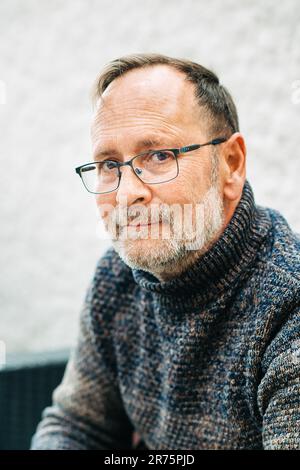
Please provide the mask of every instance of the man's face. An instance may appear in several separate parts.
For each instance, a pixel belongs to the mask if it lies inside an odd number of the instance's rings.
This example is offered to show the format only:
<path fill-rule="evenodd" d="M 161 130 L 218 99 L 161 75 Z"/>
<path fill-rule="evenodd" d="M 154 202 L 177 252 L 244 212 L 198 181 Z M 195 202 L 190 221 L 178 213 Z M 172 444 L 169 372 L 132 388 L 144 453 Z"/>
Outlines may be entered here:
<path fill-rule="evenodd" d="M 132 267 L 146 270 L 162 278 L 174 273 L 206 250 L 223 228 L 223 202 L 218 185 L 218 181 L 212 181 L 212 173 L 215 148 L 212 145 L 178 156 L 179 174 L 175 179 L 165 183 L 151 185 L 141 181 L 128 165 L 121 168 L 122 175 L 119 187 L 116 191 L 96 196 L 96 202 L 108 230 L 111 230 L 111 222 L 116 221 L 120 223 L 117 227 L 117 235 L 112 233 L 113 244 L 116 250 L 127 264 Z M 205 143 L 213 137 L 208 134 L 209 127 L 194 96 L 194 89 L 192 84 L 184 80 L 184 75 L 168 66 L 156 66 L 133 70 L 113 81 L 105 91 L 97 107 L 92 126 L 93 159 L 97 161 L 103 158 L 103 151 L 106 158 L 123 162 L 142 152 L 151 149 L 179 148 L 188 145 Z M 180 206 L 183 214 L 186 206 L 188 218 L 192 206 L 192 223 L 183 226 L 180 238 L 177 231 L 180 218 L 174 216 L 172 208 Z M 122 209 L 129 216 L 127 221 L 129 228 L 123 225 L 117 215 L 117 209 Z M 196 208 L 197 204 L 201 220 L 196 227 Z M 150 211 L 155 208 L 152 225 L 147 225 L 151 218 Z M 189 238 L 196 229 L 196 237 Z M 196 245 L 191 245 L 191 241 L 197 241 Z M 136 226 L 137 221 L 141 223 L 141 227 Z"/>

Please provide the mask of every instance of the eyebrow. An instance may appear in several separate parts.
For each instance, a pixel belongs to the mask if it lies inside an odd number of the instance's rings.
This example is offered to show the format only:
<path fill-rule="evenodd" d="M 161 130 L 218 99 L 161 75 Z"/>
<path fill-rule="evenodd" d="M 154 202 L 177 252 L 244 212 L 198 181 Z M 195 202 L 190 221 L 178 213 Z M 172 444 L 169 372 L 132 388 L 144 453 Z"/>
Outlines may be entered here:
<path fill-rule="evenodd" d="M 163 140 L 156 137 L 153 138 L 149 137 L 150 138 L 143 139 L 137 142 L 135 146 L 136 153 L 140 152 L 139 151 L 139 150 L 152 148 L 159 147 L 163 146 Z M 120 153 L 118 152 L 114 149 L 108 149 L 106 150 L 99 150 L 94 157 L 95 162 L 97 160 L 96 159 L 105 157 L 109 156 L 113 157 L 120 156 Z"/>

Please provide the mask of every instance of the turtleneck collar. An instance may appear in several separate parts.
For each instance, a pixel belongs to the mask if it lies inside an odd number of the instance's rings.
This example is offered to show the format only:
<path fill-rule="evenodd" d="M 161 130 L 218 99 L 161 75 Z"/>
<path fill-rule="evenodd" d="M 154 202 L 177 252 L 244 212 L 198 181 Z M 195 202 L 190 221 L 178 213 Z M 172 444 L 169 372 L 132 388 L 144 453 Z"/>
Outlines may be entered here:
<path fill-rule="evenodd" d="M 150 273 L 137 269 L 132 270 L 134 279 L 138 285 L 155 296 L 161 307 L 171 308 L 176 311 L 194 307 L 216 296 L 234 284 L 237 280 L 253 262 L 271 226 L 271 221 L 267 212 L 255 204 L 253 192 L 250 183 L 246 179 L 241 198 L 230 221 L 219 238 L 209 250 L 203 255 L 187 270 L 177 277 L 167 281 L 160 281 Z"/>

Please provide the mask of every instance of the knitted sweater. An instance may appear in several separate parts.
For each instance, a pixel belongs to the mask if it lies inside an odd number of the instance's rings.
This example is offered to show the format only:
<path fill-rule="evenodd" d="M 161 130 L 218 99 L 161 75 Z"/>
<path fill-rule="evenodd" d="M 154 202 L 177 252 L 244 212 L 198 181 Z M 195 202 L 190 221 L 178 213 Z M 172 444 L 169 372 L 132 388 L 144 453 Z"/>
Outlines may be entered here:
<path fill-rule="evenodd" d="M 153 450 L 240 449 L 300 449 L 300 241 L 279 211 L 256 205 L 250 183 L 246 180 L 241 198 L 232 218 L 216 243 L 188 271 L 164 283 L 145 271 L 130 269 L 111 247 L 98 262 L 82 307 L 78 340 L 71 354 L 63 380 L 54 393 L 52 406 L 44 410 L 42 419 L 32 440 L 32 449 L 131 449 L 133 431 L 140 435 L 147 448 Z"/>

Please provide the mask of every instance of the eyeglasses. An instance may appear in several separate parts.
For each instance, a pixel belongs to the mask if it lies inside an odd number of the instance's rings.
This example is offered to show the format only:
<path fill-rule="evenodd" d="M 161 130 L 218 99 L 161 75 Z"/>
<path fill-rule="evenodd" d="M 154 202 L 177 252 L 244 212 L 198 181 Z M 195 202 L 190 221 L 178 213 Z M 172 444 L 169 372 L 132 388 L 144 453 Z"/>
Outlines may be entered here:
<path fill-rule="evenodd" d="M 168 182 L 176 178 L 179 174 L 178 155 L 193 151 L 208 145 L 217 145 L 227 141 L 226 137 L 220 137 L 203 144 L 196 144 L 174 149 L 151 150 L 137 155 L 128 161 L 122 162 L 107 159 L 102 161 L 97 161 L 79 166 L 75 170 L 80 177 L 87 191 L 94 194 L 105 194 L 117 190 L 120 184 L 121 176 L 120 168 L 123 166 L 130 166 L 138 178 L 143 182 L 147 184 L 159 184 Z"/>

